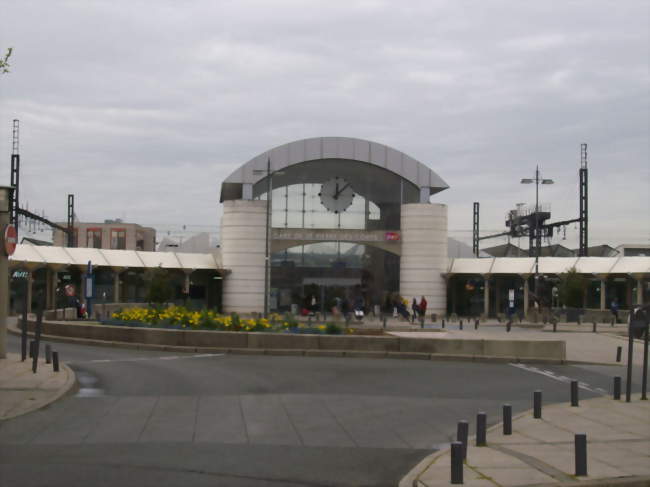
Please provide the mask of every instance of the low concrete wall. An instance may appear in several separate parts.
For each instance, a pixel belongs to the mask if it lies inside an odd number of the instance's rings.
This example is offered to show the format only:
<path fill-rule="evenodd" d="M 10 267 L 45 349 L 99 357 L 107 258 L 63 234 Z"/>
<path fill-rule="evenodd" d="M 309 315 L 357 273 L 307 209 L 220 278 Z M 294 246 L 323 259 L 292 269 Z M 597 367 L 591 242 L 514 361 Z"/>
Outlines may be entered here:
<path fill-rule="evenodd" d="M 90 324 L 83 322 L 59 322 L 43 321 L 42 334 L 61 337 L 82 338 L 128 344 L 141 344 L 182 347 L 229 349 L 299 350 L 344 351 L 372 352 L 384 356 L 401 354 L 405 355 L 412 354 L 443 355 L 471 357 L 497 357 L 527 359 L 549 359 L 559 361 L 566 361 L 566 343 L 560 340 L 546 340 L 542 341 L 439 338 L 417 338 L 386 336 L 317 335 L 277 333 L 210 331 L 194 330 L 176 330 Z M 35 324 L 29 321 L 28 328 L 32 332 Z"/>

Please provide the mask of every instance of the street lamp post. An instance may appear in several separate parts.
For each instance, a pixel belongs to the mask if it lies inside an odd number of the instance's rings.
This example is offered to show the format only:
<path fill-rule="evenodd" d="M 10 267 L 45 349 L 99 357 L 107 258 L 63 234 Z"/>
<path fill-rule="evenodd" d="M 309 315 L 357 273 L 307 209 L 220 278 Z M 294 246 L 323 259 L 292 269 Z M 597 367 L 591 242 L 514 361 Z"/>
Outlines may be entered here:
<path fill-rule="evenodd" d="M 283 174 L 283 171 L 271 171 L 271 167 L 270 156 L 267 160 L 267 166 L 266 170 L 253 170 L 253 174 L 265 174 L 267 179 L 266 191 L 267 195 L 266 222 L 265 229 L 266 234 L 265 241 L 265 263 L 264 306 L 264 317 L 268 318 L 269 314 L 270 272 L 270 238 L 272 207 L 272 192 L 273 188 L 272 183 L 272 178 L 274 174 Z"/>
<path fill-rule="evenodd" d="M 534 293 L 538 294 L 539 265 L 539 258 L 541 251 L 541 235 L 539 223 L 539 184 L 547 185 L 554 184 L 553 179 L 541 179 L 539 167 L 537 164 L 534 179 L 526 178 L 521 179 L 521 184 L 531 184 L 534 182 L 536 186 L 536 193 L 535 208 L 534 225 L 535 249 L 535 264 Z"/>

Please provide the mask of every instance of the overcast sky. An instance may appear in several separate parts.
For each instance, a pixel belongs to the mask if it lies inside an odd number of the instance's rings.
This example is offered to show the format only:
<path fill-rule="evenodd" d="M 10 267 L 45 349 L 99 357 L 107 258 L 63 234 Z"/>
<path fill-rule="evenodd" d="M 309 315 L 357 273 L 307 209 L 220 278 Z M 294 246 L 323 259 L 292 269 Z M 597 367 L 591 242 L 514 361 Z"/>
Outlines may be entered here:
<path fill-rule="evenodd" d="M 643 0 L 596 1 L 460 1 L 282 1 L 112 1 L 0 0 L 0 51 L 13 46 L 10 74 L 0 75 L 0 175 L 3 185 L 9 182 L 12 119 L 20 118 L 21 201 L 55 219 L 65 219 L 67 193 L 75 193 L 77 215 L 82 222 L 119 218 L 175 233 L 218 229 L 221 209 L 218 200 L 221 181 L 241 164 L 269 148 L 309 136 L 348 136 L 373 140 L 399 149 L 431 167 L 451 186 L 431 200 L 448 204 L 450 235 L 471 242 L 472 201 L 480 201 L 482 233 L 504 230 L 505 213 L 518 202 L 534 202 L 534 187 L 518 184 L 522 177 L 533 177 L 536 163 L 556 185 L 542 187 L 542 202 L 551 202 L 554 220 L 578 217 L 578 174 L 581 142 L 589 143 L 590 195 L 590 244 L 650 243 L 649 82 L 649 1 Z M 578 231 L 570 227 L 566 241 L 554 240 L 574 247 Z"/>

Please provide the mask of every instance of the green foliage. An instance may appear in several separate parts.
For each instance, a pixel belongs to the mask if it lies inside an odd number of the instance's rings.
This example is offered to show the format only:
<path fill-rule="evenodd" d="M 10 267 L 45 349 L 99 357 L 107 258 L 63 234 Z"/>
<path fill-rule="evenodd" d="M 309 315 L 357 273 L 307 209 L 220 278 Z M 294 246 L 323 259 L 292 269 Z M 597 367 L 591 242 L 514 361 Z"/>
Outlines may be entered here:
<path fill-rule="evenodd" d="M 145 278 L 148 284 L 146 299 L 149 304 L 152 305 L 158 304 L 159 305 L 169 302 L 173 295 L 173 289 L 170 282 L 168 272 L 160 267 L 147 271 Z"/>
<path fill-rule="evenodd" d="M 588 284 L 587 280 L 577 271 L 574 266 L 565 273 L 560 275 L 560 281 L 558 287 L 560 301 L 567 307 L 580 308 L 583 306 L 583 297 Z"/>
<path fill-rule="evenodd" d="M 4 58 L 0 58 L 0 73 L 8 73 L 10 64 L 9 65 L 8 61 L 12 54 L 13 48 L 9 47 L 11 48 L 8 48 Z"/>
<path fill-rule="evenodd" d="M 325 333 L 328 334 L 341 334 L 343 330 L 342 327 L 333 322 L 329 322 L 326 324 Z"/>

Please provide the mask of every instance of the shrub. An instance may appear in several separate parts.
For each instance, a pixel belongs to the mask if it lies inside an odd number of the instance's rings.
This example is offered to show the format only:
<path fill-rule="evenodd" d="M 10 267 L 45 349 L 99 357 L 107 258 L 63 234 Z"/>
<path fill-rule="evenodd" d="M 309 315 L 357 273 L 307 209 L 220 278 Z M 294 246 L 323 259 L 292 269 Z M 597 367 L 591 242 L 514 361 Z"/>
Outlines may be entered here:
<path fill-rule="evenodd" d="M 574 266 L 565 273 L 560 275 L 560 280 L 558 288 L 559 297 L 562 303 L 568 307 L 579 308 L 583 307 L 583 296 L 588 284 L 587 280 L 577 271 Z"/>
<path fill-rule="evenodd" d="M 341 334 L 343 330 L 342 327 L 332 322 L 328 322 L 325 326 L 325 333 L 328 334 Z"/>

